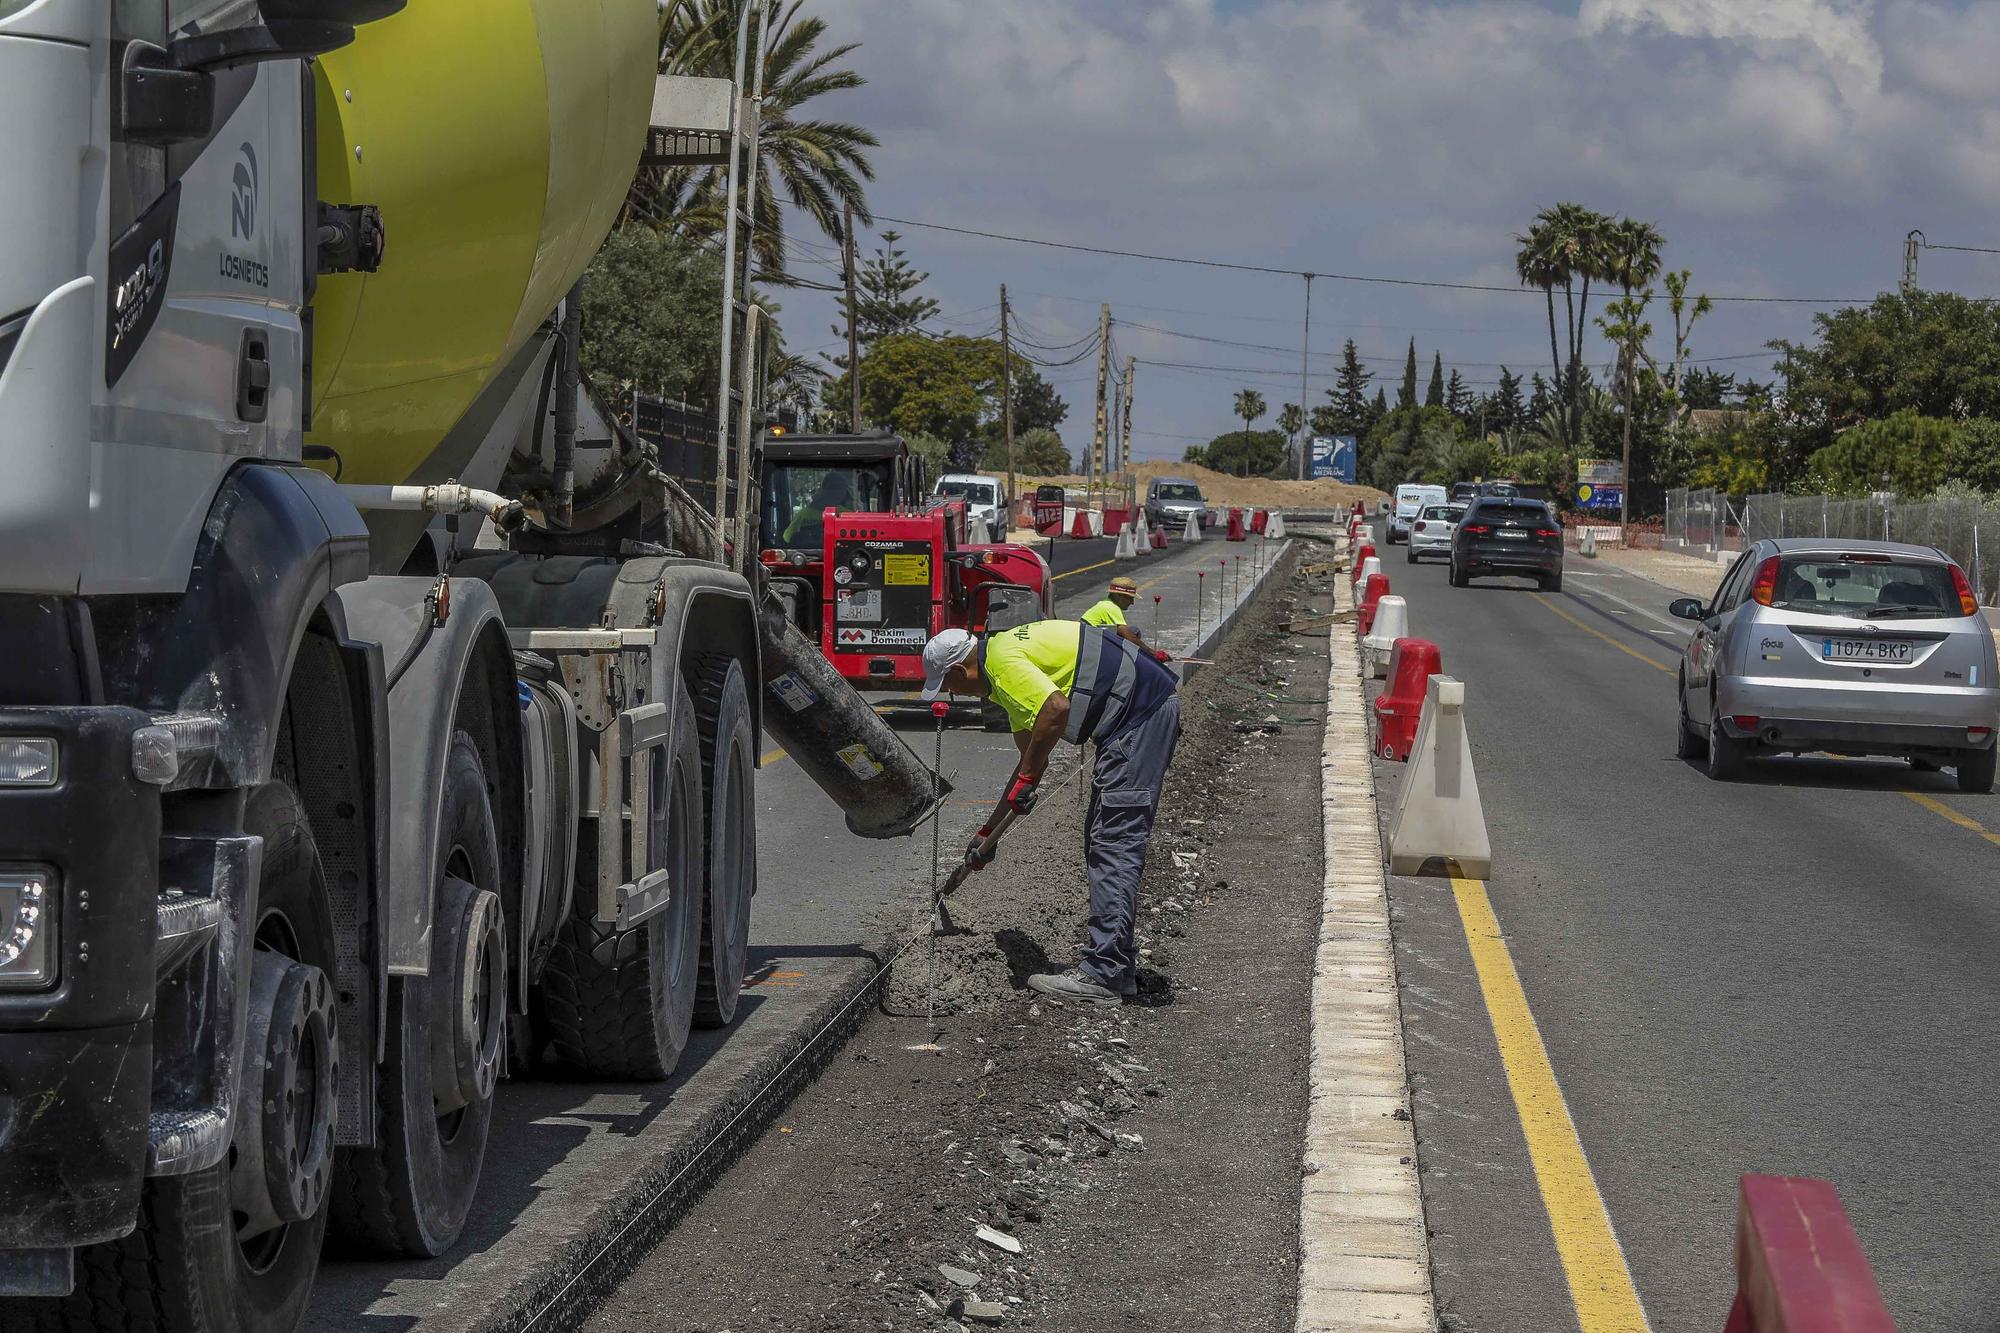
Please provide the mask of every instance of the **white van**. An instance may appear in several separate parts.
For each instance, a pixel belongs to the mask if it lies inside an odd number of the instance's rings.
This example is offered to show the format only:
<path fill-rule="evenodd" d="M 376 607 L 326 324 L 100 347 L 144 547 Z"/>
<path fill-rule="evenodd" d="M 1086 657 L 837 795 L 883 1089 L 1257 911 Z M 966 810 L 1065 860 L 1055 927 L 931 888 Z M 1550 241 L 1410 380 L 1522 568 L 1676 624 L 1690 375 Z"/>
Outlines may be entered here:
<path fill-rule="evenodd" d="M 1388 545 L 1407 539 L 1416 516 L 1428 505 L 1449 503 L 1447 488 L 1440 485 L 1405 483 L 1396 488 L 1393 507 L 1386 537 Z"/>
<path fill-rule="evenodd" d="M 976 474 L 946 474 L 938 480 L 934 493 L 936 497 L 962 500 L 966 505 L 968 519 L 979 518 L 986 522 L 991 540 L 997 542 L 1006 541 L 1007 525 L 1001 520 L 1005 506 L 1002 482 L 997 478 Z"/>

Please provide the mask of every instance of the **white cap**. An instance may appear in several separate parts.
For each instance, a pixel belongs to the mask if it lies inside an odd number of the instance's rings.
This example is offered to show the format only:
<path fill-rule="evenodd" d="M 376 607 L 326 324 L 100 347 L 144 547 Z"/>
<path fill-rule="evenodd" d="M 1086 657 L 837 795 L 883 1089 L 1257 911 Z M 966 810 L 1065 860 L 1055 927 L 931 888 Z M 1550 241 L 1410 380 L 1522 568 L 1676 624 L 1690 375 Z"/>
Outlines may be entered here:
<path fill-rule="evenodd" d="M 976 646 L 976 639 L 970 632 L 961 628 L 947 628 L 928 640 L 922 653 L 925 670 L 925 685 L 921 696 L 926 700 L 933 700 L 942 692 L 945 673 L 971 656 Z"/>

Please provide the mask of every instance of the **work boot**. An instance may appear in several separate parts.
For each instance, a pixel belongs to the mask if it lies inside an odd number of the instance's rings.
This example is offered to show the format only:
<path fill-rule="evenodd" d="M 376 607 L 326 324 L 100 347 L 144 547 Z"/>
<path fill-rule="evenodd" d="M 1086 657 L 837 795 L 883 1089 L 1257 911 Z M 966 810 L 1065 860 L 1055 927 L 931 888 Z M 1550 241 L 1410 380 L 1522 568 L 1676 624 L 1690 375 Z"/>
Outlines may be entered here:
<path fill-rule="evenodd" d="M 1075 967 L 1062 972 L 1031 975 L 1028 979 L 1029 988 L 1039 993 L 1065 1000 L 1106 1007 L 1116 1007 L 1122 1003 L 1120 993 L 1092 979 Z"/>

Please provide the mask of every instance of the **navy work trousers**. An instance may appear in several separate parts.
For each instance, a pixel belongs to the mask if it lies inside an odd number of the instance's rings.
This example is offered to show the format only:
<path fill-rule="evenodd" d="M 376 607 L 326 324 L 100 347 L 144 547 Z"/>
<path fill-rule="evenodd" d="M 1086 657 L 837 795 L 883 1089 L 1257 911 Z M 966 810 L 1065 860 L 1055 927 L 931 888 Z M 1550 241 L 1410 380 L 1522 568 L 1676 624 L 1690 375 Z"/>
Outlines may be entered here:
<path fill-rule="evenodd" d="M 1179 699 L 1169 696 L 1148 716 L 1112 739 L 1098 743 L 1085 828 L 1085 855 L 1089 889 L 1088 947 L 1080 966 L 1086 977 L 1127 995 L 1136 990 L 1136 899 L 1149 841 L 1167 771 L 1181 731 Z"/>

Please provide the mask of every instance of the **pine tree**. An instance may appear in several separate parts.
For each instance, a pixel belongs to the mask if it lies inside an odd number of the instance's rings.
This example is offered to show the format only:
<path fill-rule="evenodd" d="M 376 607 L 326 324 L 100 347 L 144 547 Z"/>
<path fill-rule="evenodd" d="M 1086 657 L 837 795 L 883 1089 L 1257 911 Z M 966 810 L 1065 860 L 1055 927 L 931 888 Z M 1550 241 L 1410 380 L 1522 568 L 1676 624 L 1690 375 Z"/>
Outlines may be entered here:
<path fill-rule="evenodd" d="M 1456 417 L 1462 421 L 1469 418 L 1475 405 L 1474 396 L 1457 368 L 1452 368 L 1445 387 L 1445 407 Z"/>
<path fill-rule="evenodd" d="M 1531 394 L 1526 410 L 1528 423 L 1538 423 L 1555 410 L 1555 400 L 1548 383 L 1538 371 L 1531 375 Z"/>
<path fill-rule="evenodd" d="M 884 336 L 913 331 L 939 311 L 939 304 L 931 298 L 912 294 L 931 275 L 916 271 L 897 244 L 903 237 L 895 231 L 884 231 L 874 257 L 862 263 L 856 275 L 857 289 L 856 341 L 865 349 Z M 835 302 L 843 322 L 833 327 L 835 336 L 845 339 L 846 298 L 843 293 Z M 835 364 L 844 368 L 845 356 L 832 358 Z"/>
<path fill-rule="evenodd" d="M 1425 394 L 1425 407 L 1445 407 L 1444 379 L 1440 351 L 1434 355 L 1434 364 Z"/>
<path fill-rule="evenodd" d="M 1360 364 L 1354 341 L 1350 339 L 1345 344 L 1334 388 L 1325 392 L 1332 403 L 1330 415 L 1334 429 L 1321 433 L 1364 435 L 1372 424 L 1369 400 L 1366 391 L 1374 376 Z M 1317 408 L 1314 417 L 1316 424 L 1321 416 Z"/>
<path fill-rule="evenodd" d="M 1497 386 L 1489 401 L 1488 429 L 1500 431 L 1513 430 L 1525 424 L 1524 409 L 1520 390 L 1521 380 L 1502 365 Z"/>
<path fill-rule="evenodd" d="M 1377 394 L 1370 408 L 1369 428 L 1371 429 L 1384 418 L 1388 415 L 1390 409 L 1386 396 L 1386 389 L 1378 388 Z"/>
<path fill-rule="evenodd" d="M 1413 337 L 1409 344 L 1406 360 L 1406 364 L 1396 406 L 1398 411 L 1413 408 L 1417 405 L 1417 366 Z"/>

